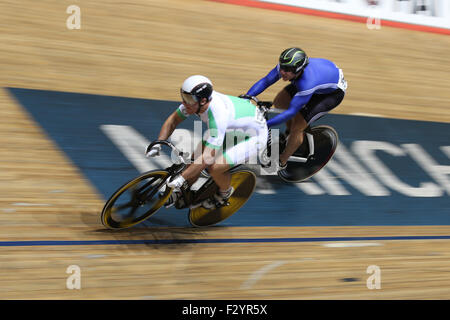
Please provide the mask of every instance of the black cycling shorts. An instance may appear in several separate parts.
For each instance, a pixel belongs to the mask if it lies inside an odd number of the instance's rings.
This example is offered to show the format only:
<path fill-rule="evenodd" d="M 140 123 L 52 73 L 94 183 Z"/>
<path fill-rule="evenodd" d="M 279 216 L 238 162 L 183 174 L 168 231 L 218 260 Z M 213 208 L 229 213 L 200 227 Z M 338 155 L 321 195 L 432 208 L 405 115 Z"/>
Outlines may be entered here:
<path fill-rule="evenodd" d="M 310 100 L 300 111 L 306 122 L 309 124 L 317 120 L 339 105 L 342 101 L 345 95 L 344 91 L 340 89 L 336 89 L 336 90 L 330 93 L 326 94 L 313 94 Z M 298 91 L 294 84 L 289 84 L 283 89 L 288 92 L 292 99 Z"/>

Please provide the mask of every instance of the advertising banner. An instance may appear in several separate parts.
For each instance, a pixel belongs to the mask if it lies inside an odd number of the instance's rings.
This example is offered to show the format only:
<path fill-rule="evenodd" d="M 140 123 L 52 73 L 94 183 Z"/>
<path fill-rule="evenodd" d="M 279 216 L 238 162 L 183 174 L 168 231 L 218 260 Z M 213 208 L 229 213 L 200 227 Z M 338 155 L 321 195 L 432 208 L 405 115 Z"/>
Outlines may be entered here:
<path fill-rule="evenodd" d="M 386 20 L 403 23 L 420 25 L 438 28 L 450 29 L 450 1 L 446 0 L 259 0 L 262 2 L 272 3 L 291 6 L 355 16 L 365 17 L 382 21 Z"/>

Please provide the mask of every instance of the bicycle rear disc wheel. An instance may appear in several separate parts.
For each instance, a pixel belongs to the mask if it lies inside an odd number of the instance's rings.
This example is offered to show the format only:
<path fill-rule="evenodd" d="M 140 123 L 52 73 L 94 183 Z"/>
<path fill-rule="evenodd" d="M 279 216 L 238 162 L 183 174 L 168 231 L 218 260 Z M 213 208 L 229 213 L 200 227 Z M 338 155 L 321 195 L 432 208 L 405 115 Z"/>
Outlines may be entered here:
<path fill-rule="evenodd" d="M 143 174 L 125 184 L 114 193 L 106 203 L 102 211 L 101 218 L 102 224 L 106 227 L 112 229 L 119 229 L 128 228 L 137 224 L 148 218 L 159 210 L 167 200 L 172 192 L 173 188 L 167 188 L 165 182 L 170 174 L 167 171 L 155 170 Z"/>
<path fill-rule="evenodd" d="M 329 126 L 322 125 L 311 128 L 314 139 L 314 153 L 313 158 L 304 163 L 298 162 L 288 161 L 286 169 L 278 171 L 278 174 L 280 178 L 287 182 L 300 182 L 309 178 L 315 174 L 326 165 L 333 156 L 338 144 L 338 134 L 333 128 Z M 297 156 L 294 151 L 294 156 Z"/>
<path fill-rule="evenodd" d="M 235 190 L 228 201 L 230 205 L 212 209 L 207 209 L 201 206 L 189 209 L 189 220 L 192 226 L 199 227 L 205 227 L 214 225 L 223 221 L 228 218 L 241 208 L 248 200 L 253 192 L 256 185 L 256 177 L 253 172 L 246 170 L 241 170 L 231 173 L 231 185 Z"/>

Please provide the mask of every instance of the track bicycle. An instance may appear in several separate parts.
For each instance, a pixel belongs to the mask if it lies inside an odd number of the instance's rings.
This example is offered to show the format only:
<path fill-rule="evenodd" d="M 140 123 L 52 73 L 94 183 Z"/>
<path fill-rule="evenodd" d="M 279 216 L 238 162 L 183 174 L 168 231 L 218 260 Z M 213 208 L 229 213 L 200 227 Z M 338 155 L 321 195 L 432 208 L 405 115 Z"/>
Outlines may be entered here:
<path fill-rule="evenodd" d="M 174 190 L 166 185 L 167 181 L 181 173 L 186 167 L 189 154 L 179 151 L 170 141 L 156 140 L 147 147 L 147 151 L 157 144 L 168 146 L 177 160 L 170 167 L 160 170 L 153 170 L 142 174 L 126 183 L 114 192 L 105 205 L 101 214 L 101 221 L 104 226 L 111 229 L 119 229 L 128 228 L 140 223 L 153 215 L 163 206 Z M 191 190 L 186 182 L 180 189 L 182 195 L 175 203 L 175 209 L 189 209 L 188 218 L 191 225 L 197 227 L 211 226 L 221 222 L 230 217 L 244 205 L 253 193 L 256 183 L 256 176 L 252 171 L 244 168 L 240 164 L 229 169 L 231 176 L 231 184 L 235 190 L 229 200 L 224 204 L 216 203 L 215 208 L 210 209 L 204 208 L 201 204 L 208 199 L 214 200 L 214 195 L 218 189 L 214 181 L 204 169 L 202 176 L 207 179 L 197 190 Z M 278 176 L 284 181 L 294 183 L 303 181 L 314 175 L 327 164 L 334 154 L 338 144 L 338 134 L 331 126 L 320 125 L 307 128 L 304 133 L 305 137 L 302 144 L 288 160 L 286 168 L 277 172 Z M 278 144 L 279 153 L 282 153 L 286 145 L 288 137 L 281 133 L 278 139 L 273 139 L 270 128 L 267 146 L 260 158 L 260 166 L 269 167 L 274 144 Z M 254 97 L 250 97 L 263 114 L 267 121 L 270 112 L 281 112 L 273 107 L 272 101 L 259 101 Z"/>
<path fill-rule="evenodd" d="M 104 226 L 110 229 L 119 229 L 128 228 L 140 223 L 152 216 L 163 206 L 173 192 L 173 188 L 169 188 L 166 183 L 186 169 L 189 153 L 180 152 L 171 142 L 163 140 L 155 140 L 148 146 L 147 151 L 157 144 L 168 146 L 175 156 L 175 161 L 170 167 L 160 170 L 152 170 L 144 173 L 126 183 L 116 190 L 106 202 L 101 214 L 101 221 Z M 237 165 L 229 169 L 231 176 L 231 185 L 235 190 L 226 203 L 220 204 L 215 200 L 214 195 L 219 188 L 210 176 L 197 190 L 192 190 L 186 182 L 180 189 L 181 195 L 175 203 L 175 209 L 188 209 L 188 219 L 192 226 L 199 227 L 211 226 L 221 222 L 230 217 L 244 205 L 253 193 L 256 183 L 256 177 L 254 173 L 241 167 L 241 165 Z M 215 207 L 211 209 L 204 208 L 201 203 L 208 199 L 215 201 Z"/>
<path fill-rule="evenodd" d="M 318 125 L 316 126 L 309 126 L 305 129 L 303 142 L 290 158 L 288 159 L 286 168 L 278 171 L 277 173 L 280 178 L 287 182 L 295 183 L 303 181 L 311 177 L 322 169 L 332 158 L 336 150 L 339 141 L 337 131 L 330 126 L 324 125 Z M 262 166 L 269 166 L 274 144 L 278 144 L 279 154 L 281 154 L 286 146 L 288 137 L 283 134 L 279 135 L 278 139 L 273 139 L 272 130 L 269 128 L 269 137 L 267 147 L 261 158 Z M 269 113 L 279 113 L 285 110 L 272 108 L 274 103 L 267 101 L 258 101 L 256 97 L 246 96 L 245 97 L 254 101 L 258 107 L 262 110 L 267 122 Z"/>

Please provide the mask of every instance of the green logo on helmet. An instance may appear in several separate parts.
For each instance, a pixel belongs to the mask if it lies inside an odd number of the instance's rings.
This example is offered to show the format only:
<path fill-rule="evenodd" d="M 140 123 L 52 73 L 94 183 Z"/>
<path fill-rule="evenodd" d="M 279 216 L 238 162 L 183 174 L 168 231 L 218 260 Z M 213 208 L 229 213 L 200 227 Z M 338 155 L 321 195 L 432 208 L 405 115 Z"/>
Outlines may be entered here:
<path fill-rule="evenodd" d="M 297 50 L 297 53 L 296 51 L 288 62 L 284 62 L 282 63 L 283 65 L 288 64 L 288 65 L 292 63 L 297 55 L 298 54 L 304 53 L 304 52 L 296 48 L 290 48 L 284 55 L 283 60 L 288 59 L 289 54 L 294 50 Z"/>

